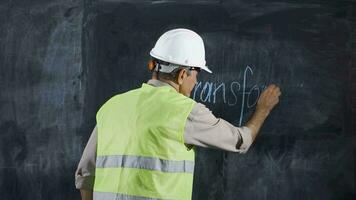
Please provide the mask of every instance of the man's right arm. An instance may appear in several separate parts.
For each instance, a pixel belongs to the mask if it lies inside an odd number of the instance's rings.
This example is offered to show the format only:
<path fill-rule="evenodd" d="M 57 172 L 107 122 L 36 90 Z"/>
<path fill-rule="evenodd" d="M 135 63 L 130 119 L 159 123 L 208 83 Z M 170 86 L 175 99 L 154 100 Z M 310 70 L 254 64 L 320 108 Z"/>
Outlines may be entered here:
<path fill-rule="evenodd" d="M 237 127 L 223 119 L 215 117 L 211 111 L 204 105 L 200 103 L 197 103 L 188 117 L 185 129 L 184 139 L 186 144 L 209 148 L 215 148 L 233 152 L 246 153 L 256 137 L 264 121 L 272 109 L 278 102 L 278 97 L 280 94 L 279 88 L 271 84 L 264 92 L 262 92 L 256 107 L 256 110 L 252 117 L 244 127 Z"/>
<path fill-rule="evenodd" d="M 260 129 L 265 120 L 268 116 L 272 109 L 277 105 L 279 101 L 279 97 L 281 94 L 280 88 L 277 86 L 273 84 L 271 84 L 262 92 L 260 97 L 257 103 L 256 109 L 250 120 L 244 125 L 251 129 L 252 141 L 254 141 L 259 132 Z"/>

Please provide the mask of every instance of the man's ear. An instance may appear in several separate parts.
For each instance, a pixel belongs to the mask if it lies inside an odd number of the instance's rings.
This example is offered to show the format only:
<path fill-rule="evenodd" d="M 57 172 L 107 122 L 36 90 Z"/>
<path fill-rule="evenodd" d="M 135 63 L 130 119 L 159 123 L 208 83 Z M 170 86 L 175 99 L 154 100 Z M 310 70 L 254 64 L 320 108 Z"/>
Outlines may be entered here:
<path fill-rule="evenodd" d="M 179 85 L 181 85 L 182 84 L 184 79 L 187 77 L 187 73 L 186 69 L 181 69 L 178 74 L 178 80 L 177 80 Z"/>

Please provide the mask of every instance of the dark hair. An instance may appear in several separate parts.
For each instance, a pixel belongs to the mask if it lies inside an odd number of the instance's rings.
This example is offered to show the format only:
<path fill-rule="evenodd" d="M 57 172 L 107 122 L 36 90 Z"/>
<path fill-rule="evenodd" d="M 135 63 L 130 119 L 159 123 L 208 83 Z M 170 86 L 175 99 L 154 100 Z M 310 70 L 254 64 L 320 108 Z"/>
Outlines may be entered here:
<path fill-rule="evenodd" d="M 191 74 L 191 70 L 195 69 L 196 70 L 201 70 L 198 68 L 196 69 L 191 67 L 185 66 L 179 66 L 179 67 L 175 69 L 171 72 L 170 73 L 166 73 L 158 71 L 152 70 L 152 72 L 156 74 L 158 79 L 162 78 L 166 80 L 174 81 L 175 82 L 177 81 L 177 77 L 179 74 L 181 70 L 186 69 L 187 71 L 188 76 L 192 75 Z M 162 64 L 164 65 L 168 65 L 171 63 L 163 61 L 155 58 L 151 58 L 154 63 Z"/>

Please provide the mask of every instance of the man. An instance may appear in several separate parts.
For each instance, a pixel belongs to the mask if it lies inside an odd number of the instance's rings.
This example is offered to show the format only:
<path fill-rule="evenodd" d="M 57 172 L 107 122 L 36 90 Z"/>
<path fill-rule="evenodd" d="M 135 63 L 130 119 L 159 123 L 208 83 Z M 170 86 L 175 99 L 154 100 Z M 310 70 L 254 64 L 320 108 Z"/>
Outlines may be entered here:
<path fill-rule="evenodd" d="M 174 29 L 163 34 L 158 40 L 150 53 L 152 59 L 149 64 L 149 69 L 153 72 L 152 79 L 140 88 L 112 97 L 99 110 L 96 117 L 97 123 L 86 147 L 76 173 L 76 188 L 81 190 L 82 199 L 115 200 L 178 199 L 182 200 L 191 199 L 192 191 L 194 164 L 194 146 L 216 148 L 234 152 L 245 153 L 255 139 L 264 121 L 279 100 L 280 90 L 277 86 L 271 85 L 260 95 L 254 114 L 244 127 L 236 127 L 221 118 L 216 118 L 209 109 L 189 98 L 191 92 L 196 84 L 198 73 L 202 70 L 212 73 L 205 63 L 205 53 L 203 41 L 199 35 L 189 29 Z"/>

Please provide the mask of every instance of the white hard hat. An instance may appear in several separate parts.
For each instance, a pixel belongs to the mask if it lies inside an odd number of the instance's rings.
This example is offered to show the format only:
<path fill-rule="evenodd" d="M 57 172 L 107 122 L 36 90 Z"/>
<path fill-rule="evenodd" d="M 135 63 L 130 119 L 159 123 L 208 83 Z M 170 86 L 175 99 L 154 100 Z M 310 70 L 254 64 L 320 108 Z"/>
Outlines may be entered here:
<path fill-rule="evenodd" d="M 153 49 L 151 50 L 150 55 L 155 58 L 172 64 L 173 65 L 166 66 L 165 72 L 173 71 L 179 65 L 191 67 L 197 67 L 210 73 L 213 73 L 206 65 L 204 43 L 202 39 L 198 34 L 191 30 L 180 28 L 179 29 L 175 29 L 165 32 L 157 41 Z M 167 68 L 173 69 L 171 70 Z"/>

